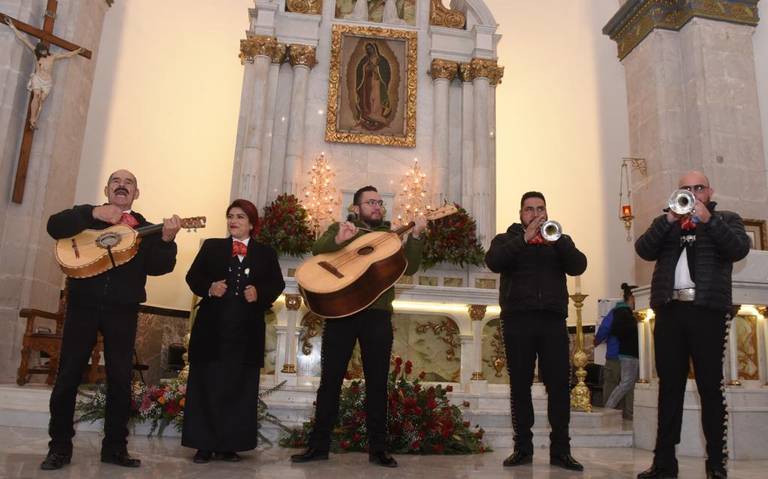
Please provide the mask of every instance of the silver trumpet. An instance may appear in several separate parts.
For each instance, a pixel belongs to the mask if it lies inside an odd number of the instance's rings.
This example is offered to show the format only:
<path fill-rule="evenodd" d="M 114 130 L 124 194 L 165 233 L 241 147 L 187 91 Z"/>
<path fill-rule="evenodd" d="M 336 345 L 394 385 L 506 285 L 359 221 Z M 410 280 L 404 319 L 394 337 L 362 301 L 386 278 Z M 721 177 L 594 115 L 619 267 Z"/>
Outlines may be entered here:
<path fill-rule="evenodd" d="M 668 201 L 668 210 L 670 210 L 674 213 L 681 216 L 693 214 L 696 201 L 694 194 L 688 190 L 678 189 L 672 193 Z"/>
<path fill-rule="evenodd" d="M 561 237 L 562 233 L 562 228 L 560 224 L 556 221 L 548 220 L 541 225 L 540 230 L 541 235 L 543 239 L 549 242 L 555 242 Z"/>

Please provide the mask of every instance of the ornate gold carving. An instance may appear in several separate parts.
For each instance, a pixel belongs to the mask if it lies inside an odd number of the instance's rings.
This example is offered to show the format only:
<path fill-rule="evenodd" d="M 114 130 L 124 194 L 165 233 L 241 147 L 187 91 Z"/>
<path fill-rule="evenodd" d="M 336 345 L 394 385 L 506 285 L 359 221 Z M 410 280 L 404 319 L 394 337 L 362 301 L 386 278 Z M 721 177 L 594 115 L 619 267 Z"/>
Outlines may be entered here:
<path fill-rule="evenodd" d="M 489 81 L 499 75 L 498 70 L 499 68 L 496 60 L 474 58 L 470 63 L 473 74 L 473 78 L 487 78 Z M 503 75 L 503 68 L 502 73 Z"/>
<path fill-rule="evenodd" d="M 442 3 L 442 0 L 431 0 L 430 9 L 430 25 L 452 28 L 463 29 L 466 22 L 466 18 L 465 14 L 457 10 L 453 10 L 445 7 Z"/>
<path fill-rule="evenodd" d="M 283 63 L 286 59 L 287 53 L 287 45 L 281 43 L 277 43 L 271 53 L 271 62 L 274 63 L 279 64 Z"/>
<path fill-rule="evenodd" d="M 446 353 L 446 360 L 451 361 L 457 359 L 457 351 L 460 347 L 459 330 L 456 324 L 450 318 L 446 318 L 439 322 L 430 321 L 417 325 L 416 330 L 417 334 L 424 334 L 428 329 L 444 343 L 448 346 Z"/>
<path fill-rule="evenodd" d="M 277 40 L 275 37 L 267 36 L 263 36 L 249 35 L 248 38 L 240 40 L 240 52 L 239 57 L 242 64 L 254 62 L 255 57 L 262 56 L 271 57 L 274 50 L 277 44 Z"/>
<path fill-rule="evenodd" d="M 474 72 L 470 63 L 463 63 L 459 65 L 459 73 L 460 79 L 464 82 L 472 82 L 474 79 Z"/>
<path fill-rule="evenodd" d="M 300 309 L 302 303 L 302 299 L 301 295 L 297 294 L 285 294 L 285 303 L 288 310 L 295 311 Z"/>
<path fill-rule="evenodd" d="M 310 339 L 319 335 L 322 330 L 324 322 L 323 318 L 313 313 L 309 312 L 302 318 L 301 325 L 303 329 L 300 334 L 299 340 L 302 352 L 306 357 L 312 353 L 313 346 L 310 341 Z"/>
<path fill-rule="evenodd" d="M 446 79 L 450 81 L 457 77 L 458 71 L 458 63 L 452 61 L 441 59 L 433 59 L 431 64 L 430 73 L 433 80 L 439 78 Z"/>
<path fill-rule="evenodd" d="M 646 0 L 632 4 L 627 2 L 603 29 L 603 33 L 618 43 L 618 57 L 623 60 L 653 29 L 662 29 L 678 31 L 694 17 L 698 17 L 745 25 L 756 26 L 759 21 L 757 6 L 757 0 Z"/>
<path fill-rule="evenodd" d="M 286 0 L 286 9 L 288 12 L 306 14 L 321 14 L 322 10 L 322 0 Z"/>
<path fill-rule="evenodd" d="M 491 346 L 493 350 L 493 354 L 491 357 L 491 364 L 495 372 L 495 377 L 502 377 L 502 372 L 506 366 L 506 360 L 505 347 L 503 339 L 502 324 L 500 320 L 496 320 L 497 324 L 494 332 L 491 338 Z"/>
<path fill-rule="evenodd" d="M 496 66 L 490 69 L 489 82 L 491 86 L 496 86 L 501 83 L 503 77 L 504 71 L 504 67 L 500 66 Z"/>
<path fill-rule="evenodd" d="M 292 66 L 302 65 L 311 69 L 315 65 L 317 64 L 316 57 L 316 47 L 308 45 L 298 44 L 290 44 L 288 51 L 289 59 Z"/>
<path fill-rule="evenodd" d="M 394 29 L 345 25 L 333 25 L 331 41 L 331 51 L 329 81 L 329 89 L 325 140 L 331 142 L 372 144 L 377 145 L 409 147 L 416 147 L 416 105 L 417 83 L 417 40 L 418 36 L 416 32 Z M 341 55 L 342 39 L 344 35 L 389 39 L 401 39 L 406 41 L 406 67 L 405 136 L 393 136 L 342 132 L 337 130 L 337 123 L 340 107 L 339 102 L 342 62 Z"/>
<path fill-rule="evenodd" d="M 295 374 L 297 371 L 296 366 L 293 364 L 285 363 L 287 364 L 284 364 L 282 369 L 281 372 L 284 373 L 291 374 Z"/>
<path fill-rule="evenodd" d="M 484 318 L 486 313 L 487 307 L 486 305 L 473 304 L 468 306 L 468 313 L 472 321 L 480 321 Z"/>

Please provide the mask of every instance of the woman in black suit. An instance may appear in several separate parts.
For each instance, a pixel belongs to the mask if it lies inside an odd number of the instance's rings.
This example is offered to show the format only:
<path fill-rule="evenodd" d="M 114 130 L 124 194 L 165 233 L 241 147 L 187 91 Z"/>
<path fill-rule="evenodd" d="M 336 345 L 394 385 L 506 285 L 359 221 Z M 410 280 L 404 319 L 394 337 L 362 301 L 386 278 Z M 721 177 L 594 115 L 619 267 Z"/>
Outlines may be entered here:
<path fill-rule="evenodd" d="M 254 240 L 258 217 L 257 208 L 249 200 L 237 199 L 227 208 L 227 223 L 231 237 L 205 240 L 185 278 L 194 293 L 202 298 L 191 334 L 189 349 L 190 365 L 181 445 L 197 449 L 193 462 L 206 464 L 211 458 L 234 462 L 241 460 L 237 452 L 254 449 L 257 444 L 257 413 L 260 369 L 264 363 L 265 325 L 264 314 L 281 293 L 285 286 L 275 250 Z"/>

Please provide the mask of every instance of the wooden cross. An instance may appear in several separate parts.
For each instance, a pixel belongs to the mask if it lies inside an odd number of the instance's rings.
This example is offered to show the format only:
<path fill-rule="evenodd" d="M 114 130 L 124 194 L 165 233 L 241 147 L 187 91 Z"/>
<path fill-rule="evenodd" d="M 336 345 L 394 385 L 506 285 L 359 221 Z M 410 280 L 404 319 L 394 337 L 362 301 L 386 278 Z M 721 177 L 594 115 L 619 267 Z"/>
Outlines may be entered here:
<path fill-rule="evenodd" d="M 0 22 L 6 24 L 6 19 L 10 19 L 18 30 L 37 38 L 48 48 L 52 44 L 70 51 L 78 50 L 79 46 L 54 35 L 53 30 L 57 7 L 57 0 L 48 0 L 42 30 L 17 20 L 4 14 L 0 13 Z M 32 98 L 31 93 L 27 113 L 16 174 L 13 191 L 12 202 L 22 204 L 34 134 L 34 130 L 30 124 L 30 118 Z M 81 50 L 80 55 L 90 60 L 92 53 L 88 50 Z"/>

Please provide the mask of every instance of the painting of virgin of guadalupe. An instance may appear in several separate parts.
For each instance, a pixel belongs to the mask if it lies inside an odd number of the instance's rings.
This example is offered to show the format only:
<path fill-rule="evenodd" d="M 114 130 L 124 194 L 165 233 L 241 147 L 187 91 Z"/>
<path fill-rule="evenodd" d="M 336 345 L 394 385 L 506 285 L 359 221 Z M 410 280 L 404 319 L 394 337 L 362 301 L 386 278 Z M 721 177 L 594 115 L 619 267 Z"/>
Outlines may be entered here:
<path fill-rule="evenodd" d="M 366 27 L 335 25 L 333 29 L 326 141 L 415 147 L 416 61 L 416 37 L 414 32 Z"/>

